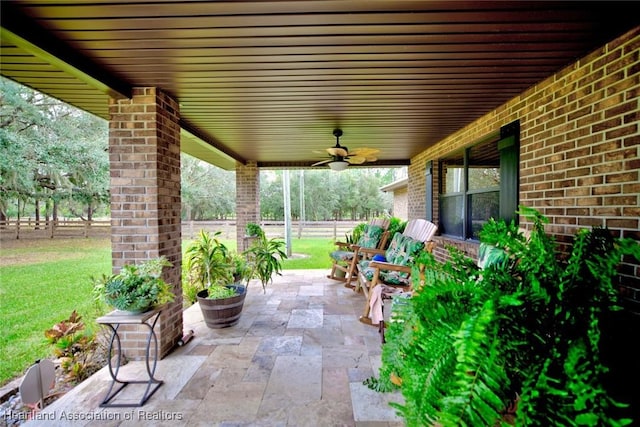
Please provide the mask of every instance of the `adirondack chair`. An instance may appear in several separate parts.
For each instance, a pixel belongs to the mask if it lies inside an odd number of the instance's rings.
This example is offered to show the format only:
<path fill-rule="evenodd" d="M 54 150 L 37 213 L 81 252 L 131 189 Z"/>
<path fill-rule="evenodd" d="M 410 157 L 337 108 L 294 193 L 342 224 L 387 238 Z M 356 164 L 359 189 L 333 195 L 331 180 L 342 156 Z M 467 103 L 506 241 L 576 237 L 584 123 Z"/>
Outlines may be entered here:
<path fill-rule="evenodd" d="M 388 230 L 390 223 L 390 219 L 373 219 L 366 225 L 362 235 L 356 243 L 336 242 L 337 249 L 329 254 L 332 260 L 332 268 L 330 273 L 327 277 L 334 280 L 345 281 L 345 287 L 355 288 L 350 283 L 355 276 L 357 262 L 363 258 L 360 252 L 360 248 L 368 248 L 377 249 L 384 248 L 388 239 Z M 337 275 L 337 271 L 342 271 L 345 276 Z"/>
<path fill-rule="evenodd" d="M 401 291 L 408 292 L 411 288 L 410 278 L 413 261 L 420 251 L 426 250 L 431 252 L 436 243 L 431 240 L 437 230 L 437 226 L 429 221 L 421 219 L 410 220 L 402 233 L 396 233 L 386 251 L 364 249 L 360 250 L 368 255 L 375 254 L 371 261 L 364 260 L 358 263 L 357 267 L 358 273 L 358 286 L 363 292 L 367 298 L 360 321 L 367 324 L 380 326 L 382 321 L 382 307 L 383 289 L 393 292 Z M 377 260 L 382 255 L 385 260 Z"/>

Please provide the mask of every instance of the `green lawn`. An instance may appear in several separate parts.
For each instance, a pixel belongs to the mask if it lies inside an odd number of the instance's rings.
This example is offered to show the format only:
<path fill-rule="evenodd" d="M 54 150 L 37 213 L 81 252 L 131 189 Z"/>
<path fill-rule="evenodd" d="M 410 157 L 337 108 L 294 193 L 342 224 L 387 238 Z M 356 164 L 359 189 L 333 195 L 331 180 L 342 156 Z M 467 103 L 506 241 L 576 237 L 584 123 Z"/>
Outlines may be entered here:
<path fill-rule="evenodd" d="M 83 317 L 87 325 L 95 327 L 94 319 L 102 313 L 98 313 L 93 305 L 91 277 L 111 272 L 110 240 L 104 239 L 45 239 L 3 244 L 0 261 L 0 384 L 4 384 L 22 373 L 35 360 L 50 356 L 50 350 L 44 338 L 44 331 L 60 321 L 66 319 L 74 309 Z M 329 269 L 331 265 L 328 254 L 335 246 L 328 239 L 292 239 L 292 257 L 283 262 L 284 269 Z M 235 241 L 224 241 L 231 248 L 235 248 Z"/>
<path fill-rule="evenodd" d="M 89 327 L 98 315 L 93 306 L 91 277 L 110 272 L 111 256 L 108 239 L 83 239 L 65 240 L 48 239 L 36 242 L 32 240 L 26 243 L 26 247 L 7 248 L 3 246 L 0 271 L 0 358 L 0 383 L 4 383 L 23 372 L 35 360 L 46 357 L 51 353 L 44 337 L 44 331 L 60 321 L 66 319 L 74 309 L 82 316 Z"/>

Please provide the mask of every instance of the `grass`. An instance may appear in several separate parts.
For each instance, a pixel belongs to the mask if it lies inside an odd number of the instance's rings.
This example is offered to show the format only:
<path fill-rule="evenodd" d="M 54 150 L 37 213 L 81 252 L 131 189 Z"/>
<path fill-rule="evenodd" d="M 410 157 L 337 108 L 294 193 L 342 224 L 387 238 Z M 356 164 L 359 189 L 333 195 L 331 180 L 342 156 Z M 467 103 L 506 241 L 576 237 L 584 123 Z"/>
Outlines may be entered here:
<path fill-rule="evenodd" d="M 19 241 L 3 241 L 0 265 L 0 385 L 5 383 L 22 374 L 36 360 L 50 356 L 51 351 L 44 337 L 44 330 L 67 318 L 74 309 L 82 316 L 88 328 L 100 314 L 93 304 L 91 277 L 111 273 L 110 238 L 92 239 L 27 239 Z M 292 257 L 283 262 L 283 269 L 330 269 L 328 253 L 335 248 L 330 238 L 319 239 L 292 239 Z M 235 248 L 235 241 L 224 241 L 231 248 Z M 184 241 L 183 246 L 190 242 Z"/>
<path fill-rule="evenodd" d="M 23 247 L 7 248 L 3 243 L 2 262 L 0 269 L 0 352 L 1 356 L 0 371 L 0 385 L 23 373 L 25 369 L 38 359 L 49 356 L 50 350 L 44 336 L 44 331 L 69 316 L 74 309 L 83 316 L 88 328 L 98 315 L 93 305 L 91 277 L 110 272 L 111 255 L 108 240 L 100 239 L 49 239 L 40 241 L 27 241 Z"/>

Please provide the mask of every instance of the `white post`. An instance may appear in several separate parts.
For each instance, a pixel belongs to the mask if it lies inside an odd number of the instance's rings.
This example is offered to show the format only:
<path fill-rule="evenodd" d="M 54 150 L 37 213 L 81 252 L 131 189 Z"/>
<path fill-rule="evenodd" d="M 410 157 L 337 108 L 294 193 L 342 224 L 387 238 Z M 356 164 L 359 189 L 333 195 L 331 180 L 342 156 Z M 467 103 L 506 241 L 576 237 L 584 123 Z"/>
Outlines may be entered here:
<path fill-rule="evenodd" d="M 304 225 L 306 218 L 304 196 L 304 170 L 300 170 L 299 189 L 300 213 L 299 225 L 298 230 L 298 239 L 301 239 Z"/>
<path fill-rule="evenodd" d="M 292 252 L 291 247 L 291 214 L 290 191 L 290 181 L 289 170 L 284 170 L 282 179 L 283 185 L 284 208 L 285 236 L 286 253 L 288 257 L 291 257 Z"/>

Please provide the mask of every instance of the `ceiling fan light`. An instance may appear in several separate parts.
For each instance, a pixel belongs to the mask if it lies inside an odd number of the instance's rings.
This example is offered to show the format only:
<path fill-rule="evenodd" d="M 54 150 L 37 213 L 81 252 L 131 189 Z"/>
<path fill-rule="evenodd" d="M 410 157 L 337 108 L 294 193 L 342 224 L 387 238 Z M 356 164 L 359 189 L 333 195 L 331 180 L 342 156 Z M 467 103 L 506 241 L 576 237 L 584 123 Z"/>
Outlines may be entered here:
<path fill-rule="evenodd" d="M 333 161 L 328 163 L 328 165 L 332 170 L 337 171 L 342 171 L 346 169 L 348 167 L 349 163 L 347 161 L 341 160 L 337 160 L 339 161 Z"/>

